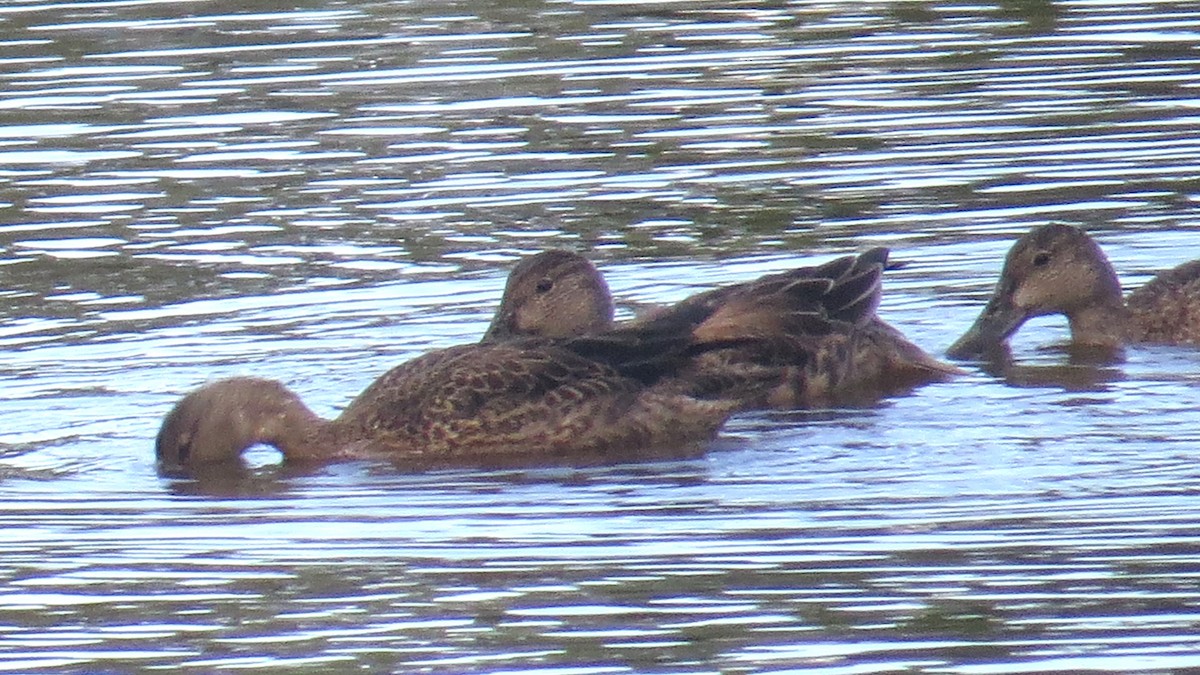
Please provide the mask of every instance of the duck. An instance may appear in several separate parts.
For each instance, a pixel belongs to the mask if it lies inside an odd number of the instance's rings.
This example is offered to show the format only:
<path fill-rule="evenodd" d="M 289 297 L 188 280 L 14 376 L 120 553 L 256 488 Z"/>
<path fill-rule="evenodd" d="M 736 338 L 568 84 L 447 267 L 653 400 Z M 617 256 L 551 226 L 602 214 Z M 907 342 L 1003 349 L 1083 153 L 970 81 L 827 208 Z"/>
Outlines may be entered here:
<path fill-rule="evenodd" d="M 1009 340 L 1029 318 L 1046 315 L 1065 314 L 1070 328 L 1070 347 L 1119 353 L 1126 345 L 1139 343 L 1200 345 L 1200 260 L 1188 262 L 1163 272 L 1124 298 L 1116 272 L 1100 247 L 1085 230 L 1069 224 L 1051 223 L 1033 228 L 1017 240 L 1005 258 L 999 280 L 985 307 L 970 328 L 946 351 L 949 357 L 962 359 L 985 355 L 997 349 L 1005 349 Z"/>
<path fill-rule="evenodd" d="M 890 252 L 880 246 L 858 254 L 839 257 L 821 265 L 800 267 L 749 281 L 708 290 L 620 325 L 649 332 L 695 331 L 712 340 L 755 333 L 755 338 L 698 354 L 670 377 L 676 390 L 700 397 L 726 397 L 740 401 L 742 409 L 793 409 L 866 401 L 962 373 L 961 369 L 935 359 L 875 314 L 882 294 L 882 277 Z M 511 272 L 499 307 L 484 335 L 483 342 L 533 336 L 563 338 L 614 329 L 612 295 L 602 275 L 582 254 L 553 248 L 523 259 Z"/>
<path fill-rule="evenodd" d="M 375 457 L 425 466 L 483 459 L 631 456 L 674 447 L 690 447 L 711 439 L 737 407 L 734 402 L 717 398 L 703 399 L 655 383 L 704 345 L 687 334 L 649 335 L 636 330 L 567 340 L 525 338 L 481 344 L 466 344 L 432 351 L 386 371 L 331 420 L 318 416 L 291 389 L 273 379 L 239 376 L 206 383 L 182 397 L 164 418 L 155 442 L 159 470 L 171 474 L 238 460 L 247 448 L 261 444 L 277 447 L 286 463 L 310 463 Z"/>

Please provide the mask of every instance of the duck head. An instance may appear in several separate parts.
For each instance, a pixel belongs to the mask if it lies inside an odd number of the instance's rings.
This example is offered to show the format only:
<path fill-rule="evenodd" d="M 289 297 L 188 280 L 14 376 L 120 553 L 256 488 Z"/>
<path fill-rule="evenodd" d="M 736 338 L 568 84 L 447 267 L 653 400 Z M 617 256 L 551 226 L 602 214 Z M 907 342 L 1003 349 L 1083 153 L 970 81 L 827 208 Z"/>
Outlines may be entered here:
<path fill-rule="evenodd" d="M 571 337 L 599 332 L 611 327 L 614 312 L 610 291 L 599 271 L 585 258 L 575 253 L 562 250 L 548 250 L 525 259 L 515 267 L 509 276 L 501 303 L 484 337 L 484 341 L 518 336 Z"/>
<path fill-rule="evenodd" d="M 288 459 L 305 454 L 307 440 L 323 421 L 310 411 L 296 395 L 278 382 L 262 378 L 235 377 L 206 384 L 184 396 L 166 416 L 156 438 L 156 457 L 161 470 L 178 470 L 205 464 L 237 461 L 245 449 L 257 444 L 268 444 L 279 448 Z"/>
<path fill-rule="evenodd" d="M 1007 255 L 1000 278 L 989 301 L 973 325 L 947 351 L 954 358 L 967 358 L 988 352 L 1002 345 L 1031 317 L 1053 314 L 1065 314 L 1071 323 L 1072 333 L 1077 339 L 1084 333 L 1102 335 L 1118 330 L 1124 309 L 1119 282 L 1107 257 L 1087 233 L 1076 227 L 1063 224 L 1051 224 L 1035 228 L 1017 241 Z M 1112 324 L 1108 331 L 1102 326 L 1106 312 Z"/>

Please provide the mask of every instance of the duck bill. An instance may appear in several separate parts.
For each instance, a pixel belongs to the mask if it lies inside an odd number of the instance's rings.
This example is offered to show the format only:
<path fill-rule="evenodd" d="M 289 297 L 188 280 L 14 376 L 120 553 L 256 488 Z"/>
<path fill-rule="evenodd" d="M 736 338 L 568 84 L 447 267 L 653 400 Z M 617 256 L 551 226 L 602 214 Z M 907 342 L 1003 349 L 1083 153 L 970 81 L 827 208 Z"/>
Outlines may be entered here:
<path fill-rule="evenodd" d="M 1029 317 L 1026 311 L 1013 305 L 1010 299 L 994 296 L 971 327 L 947 351 L 947 355 L 952 358 L 969 358 L 986 354 L 1002 346 L 1005 342 Z"/>

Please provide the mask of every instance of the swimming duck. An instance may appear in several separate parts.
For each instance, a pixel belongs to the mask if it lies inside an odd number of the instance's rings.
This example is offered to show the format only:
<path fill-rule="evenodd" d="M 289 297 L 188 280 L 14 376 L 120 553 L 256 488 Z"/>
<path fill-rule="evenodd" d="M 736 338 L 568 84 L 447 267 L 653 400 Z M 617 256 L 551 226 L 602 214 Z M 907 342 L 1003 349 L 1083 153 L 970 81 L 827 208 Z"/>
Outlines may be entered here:
<path fill-rule="evenodd" d="M 1200 260 L 1187 263 L 1162 273 L 1124 299 L 1114 268 L 1096 242 L 1083 229 L 1065 224 L 1049 224 L 1035 228 L 1018 239 L 1007 255 L 997 286 L 983 311 L 967 332 L 952 345 L 947 354 L 955 358 L 968 358 L 1002 346 L 1031 317 L 1053 314 L 1066 314 L 1070 328 L 1072 345 L 1116 351 L 1128 343 L 1200 344 Z"/>
<path fill-rule="evenodd" d="M 672 377 L 677 390 L 693 395 L 731 397 L 741 401 L 743 408 L 793 408 L 872 398 L 961 372 L 957 368 L 937 361 L 875 315 L 889 250 L 877 247 L 856 256 L 843 256 L 822 265 L 803 267 L 700 293 L 624 325 L 654 332 L 695 331 L 711 339 L 756 333 L 756 339 L 698 354 Z M 485 342 L 522 336 L 567 337 L 612 328 L 612 295 L 598 270 L 580 254 L 553 249 L 529 257 L 516 266 L 509 277 L 501 305 L 484 337 Z"/>
<path fill-rule="evenodd" d="M 206 384 L 183 397 L 166 416 L 155 442 L 160 468 L 175 472 L 210 463 L 236 460 L 250 445 L 265 444 L 278 448 L 289 462 L 322 461 L 373 456 L 425 465 L 480 458 L 551 458 L 569 455 L 636 457 L 640 451 L 692 444 L 712 437 L 737 406 L 731 400 L 705 400 L 654 384 L 707 345 L 687 334 L 665 336 L 625 330 L 614 334 L 561 340 L 530 338 L 452 347 L 431 352 L 388 371 L 353 400 L 336 419 L 326 420 L 313 413 L 297 395 L 275 380 L 239 376 Z"/>

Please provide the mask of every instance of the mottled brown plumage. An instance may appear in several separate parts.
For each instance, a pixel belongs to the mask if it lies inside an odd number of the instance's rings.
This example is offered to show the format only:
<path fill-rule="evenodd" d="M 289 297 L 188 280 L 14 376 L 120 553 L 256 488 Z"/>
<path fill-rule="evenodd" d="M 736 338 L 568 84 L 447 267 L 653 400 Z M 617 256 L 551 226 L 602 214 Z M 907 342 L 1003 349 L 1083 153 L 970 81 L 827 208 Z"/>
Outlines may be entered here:
<path fill-rule="evenodd" d="M 617 328 L 660 334 L 692 332 L 705 341 L 727 341 L 730 346 L 697 354 L 671 378 L 675 390 L 702 397 L 731 397 L 740 400 L 744 408 L 792 408 L 871 398 L 957 373 L 957 369 L 933 359 L 876 316 L 888 251 L 879 247 L 857 256 L 845 256 L 818 266 L 804 267 L 700 293 Z M 498 314 L 484 340 L 516 335 L 564 336 L 584 334 L 590 327 L 610 325 L 612 313 L 610 291 L 598 271 L 577 254 L 549 250 L 529 258 L 513 269 L 502 304 L 506 316 L 521 315 L 538 317 L 515 324 Z M 539 285 L 536 281 L 555 276 L 556 283 Z M 523 313 L 521 308 L 530 303 L 539 311 Z"/>
<path fill-rule="evenodd" d="M 991 298 L 973 325 L 949 350 L 951 357 L 968 358 L 1003 345 L 1031 317 L 1053 314 L 1067 315 L 1073 345 L 1116 350 L 1129 343 L 1200 344 L 1200 261 L 1189 262 L 1162 273 L 1124 299 L 1116 273 L 1102 250 L 1084 230 L 1063 223 L 1039 226 L 1020 238 L 1008 253 L 999 280 Z"/>
<path fill-rule="evenodd" d="M 426 465 L 466 459 L 514 457 L 549 458 L 578 454 L 627 457 L 669 446 L 685 446 L 712 437 L 735 407 L 730 401 L 702 400 L 654 384 L 696 350 L 704 349 L 689 336 L 622 335 L 568 340 L 516 339 L 490 344 L 457 346 L 428 353 L 385 373 L 350 403 L 337 419 L 325 420 L 312 413 L 296 395 L 277 382 L 258 378 L 231 378 L 206 385 L 185 396 L 166 417 L 157 438 L 156 453 L 161 466 L 174 470 L 236 459 L 249 446 L 262 443 L 277 447 L 288 461 L 318 461 L 373 456 Z"/>

